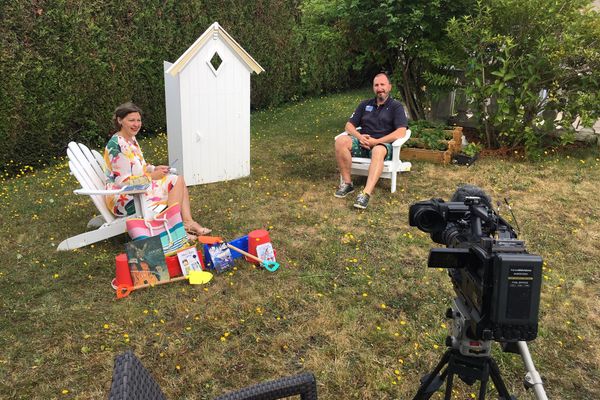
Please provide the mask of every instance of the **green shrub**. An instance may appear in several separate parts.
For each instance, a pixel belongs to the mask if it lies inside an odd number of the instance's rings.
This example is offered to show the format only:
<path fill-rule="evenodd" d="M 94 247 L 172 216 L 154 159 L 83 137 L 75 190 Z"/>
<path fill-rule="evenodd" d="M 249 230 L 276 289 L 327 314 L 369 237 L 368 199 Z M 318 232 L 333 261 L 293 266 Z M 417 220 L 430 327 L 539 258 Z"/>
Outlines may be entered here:
<path fill-rule="evenodd" d="M 503 146 L 513 147 L 524 146 L 529 156 L 541 156 L 543 147 L 551 140 L 556 138 L 556 131 L 559 125 L 569 130 L 570 124 L 578 115 L 587 124 L 591 125 L 600 115 L 599 103 L 600 95 L 600 14 L 588 8 L 590 1 L 576 0 L 568 2 L 553 0 L 503 0 L 491 2 L 479 1 L 471 16 L 452 20 L 448 28 L 449 36 L 463 52 L 456 60 L 456 65 L 465 70 L 464 88 L 474 113 L 486 134 L 481 139 L 488 147 Z M 555 118 L 559 112 L 563 115 L 562 122 Z M 573 137 L 565 134 L 563 144 Z"/>
<path fill-rule="evenodd" d="M 471 142 L 466 145 L 461 151 L 463 153 L 470 157 L 472 157 L 477 154 L 482 150 L 482 146 L 480 144 Z"/>
<path fill-rule="evenodd" d="M 411 137 L 407 143 L 407 147 L 416 147 L 434 150 L 446 150 L 448 142 L 452 137 L 452 135 L 449 128 L 442 124 L 430 121 L 422 120 L 418 120 L 409 122 L 411 133 Z"/>
<path fill-rule="evenodd" d="M 156 0 L 141 2 L 132 0 L 112 1 L 97 0 L 81 1 L 54 0 L 41 2 L 3 2 L 0 6 L 0 55 L 3 61 L 0 65 L 3 84 L 0 90 L 0 164 L 6 169 L 38 164 L 56 155 L 63 155 L 68 142 L 74 139 L 96 147 L 104 144 L 111 128 L 110 119 L 114 108 L 120 103 L 131 100 L 139 104 L 144 111 L 144 123 L 149 132 L 165 128 L 163 60 L 174 62 L 214 21 L 218 21 L 263 67 L 266 72 L 252 78 L 251 102 L 253 108 L 263 108 L 301 97 L 349 87 L 352 76 L 348 71 L 351 64 L 346 43 L 340 36 L 319 28 L 319 21 L 307 19 L 306 26 L 302 25 L 303 11 L 296 0 L 265 0 L 252 2 L 222 1 L 167 2 Z"/>

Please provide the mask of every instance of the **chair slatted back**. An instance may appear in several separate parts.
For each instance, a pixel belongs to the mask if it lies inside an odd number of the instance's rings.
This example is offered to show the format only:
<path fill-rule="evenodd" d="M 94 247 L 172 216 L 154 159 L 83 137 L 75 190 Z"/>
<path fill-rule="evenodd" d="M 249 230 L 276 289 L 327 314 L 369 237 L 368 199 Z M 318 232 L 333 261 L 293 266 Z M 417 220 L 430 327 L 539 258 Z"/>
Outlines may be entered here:
<path fill-rule="evenodd" d="M 71 171 L 84 189 L 93 189 L 100 190 L 105 189 L 106 177 L 104 171 L 105 164 L 101 155 L 96 151 L 92 151 L 84 145 L 79 143 L 70 142 L 68 146 L 67 153 L 69 160 L 69 166 Z M 107 222 L 112 222 L 115 218 L 114 214 L 110 211 L 105 202 L 104 196 L 100 195 L 90 195 L 91 199 L 101 214 Z"/>
<path fill-rule="evenodd" d="M 109 395 L 109 400 L 167 400 L 161 389 L 148 370 L 144 367 L 139 359 L 135 356 L 131 350 L 115 357 L 111 387 Z"/>
<path fill-rule="evenodd" d="M 115 357 L 109 400 L 166 400 L 165 396 L 157 382 L 132 351 L 128 351 Z M 240 389 L 215 398 L 214 400 L 267 400 L 288 399 L 292 396 L 300 395 L 300 400 L 318 400 L 317 387 L 315 376 L 309 372 L 267 381 Z"/>

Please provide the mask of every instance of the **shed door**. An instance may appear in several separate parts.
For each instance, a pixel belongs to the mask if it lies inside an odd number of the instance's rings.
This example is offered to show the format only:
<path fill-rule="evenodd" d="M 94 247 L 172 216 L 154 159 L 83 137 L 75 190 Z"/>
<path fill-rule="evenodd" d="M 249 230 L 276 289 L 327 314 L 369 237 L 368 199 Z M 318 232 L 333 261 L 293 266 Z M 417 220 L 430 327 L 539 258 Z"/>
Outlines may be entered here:
<path fill-rule="evenodd" d="M 180 79 L 182 88 L 182 130 L 184 139 L 185 173 L 185 180 L 191 184 L 208 183 L 234 179 L 250 175 L 250 69 L 219 39 L 215 40 L 211 39 L 197 54 L 181 73 Z"/>

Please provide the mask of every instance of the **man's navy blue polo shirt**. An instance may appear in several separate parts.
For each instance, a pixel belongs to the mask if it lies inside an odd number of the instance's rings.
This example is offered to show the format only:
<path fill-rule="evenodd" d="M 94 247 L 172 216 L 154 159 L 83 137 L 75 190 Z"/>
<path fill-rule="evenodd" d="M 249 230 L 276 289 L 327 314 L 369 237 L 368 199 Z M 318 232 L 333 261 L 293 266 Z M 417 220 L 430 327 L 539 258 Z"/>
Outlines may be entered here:
<path fill-rule="evenodd" d="M 348 121 L 356 127 L 361 127 L 361 134 L 367 134 L 377 139 L 387 135 L 400 127 L 408 127 L 407 120 L 402 103 L 389 97 L 382 105 L 377 106 L 376 98 L 365 100 L 361 102 Z"/>

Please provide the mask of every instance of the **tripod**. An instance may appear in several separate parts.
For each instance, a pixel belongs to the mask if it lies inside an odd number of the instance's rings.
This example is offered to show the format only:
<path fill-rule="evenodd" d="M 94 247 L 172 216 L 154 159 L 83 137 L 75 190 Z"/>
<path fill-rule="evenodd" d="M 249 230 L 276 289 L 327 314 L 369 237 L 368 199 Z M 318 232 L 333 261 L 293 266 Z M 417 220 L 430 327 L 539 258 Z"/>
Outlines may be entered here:
<path fill-rule="evenodd" d="M 438 364 L 432 372 L 423 378 L 420 387 L 413 400 L 429 399 L 441 386 L 445 379 L 446 383 L 445 394 L 445 400 L 451 400 L 454 375 L 458 375 L 465 383 L 472 385 L 476 380 L 481 381 L 479 391 L 478 400 L 484 400 L 488 382 L 490 377 L 495 385 L 502 400 L 517 400 L 514 396 L 510 395 L 501 377 L 499 368 L 493 358 L 489 356 L 480 357 L 466 356 L 462 354 L 457 349 L 451 348 L 446 351 Z M 445 365 L 447 365 L 443 372 L 439 373 Z"/>
<path fill-rule="evenodd" d="M 446 380 L 445 395 L 444 400 L 451 400 L 454 377 L 456 375 L 463 381 L 469 385 L 473 385 L 476 381 L 480 381 L 478 400 L 484 400 L 489 380 L 491 378 L 498 392 L 499 400 L 516 400 L 516 397 L 510 394 L 501 376 L 498 365 L 491 356 L 491 340 L 475 340 L 467 335 L 468 322 L 464 310 L 464 305 L 460 299 L 456 298 L 452 309 L 448 309 L 447 316 L 453 320 L 452 335 L 447 337 L 446 344 L 448 348 L 433 371 L 422 378 L 419 389 L 412 400 L 428 400 L 442 385 Z M 526 342 L 520 341 L 514 346 L 505 346 L 503 351 L 521 353 L 527 372 L 524 382 L 527 389 L 532 387 L 538 400 L 547 400 L 540 375 L 535 369 Z"/>

